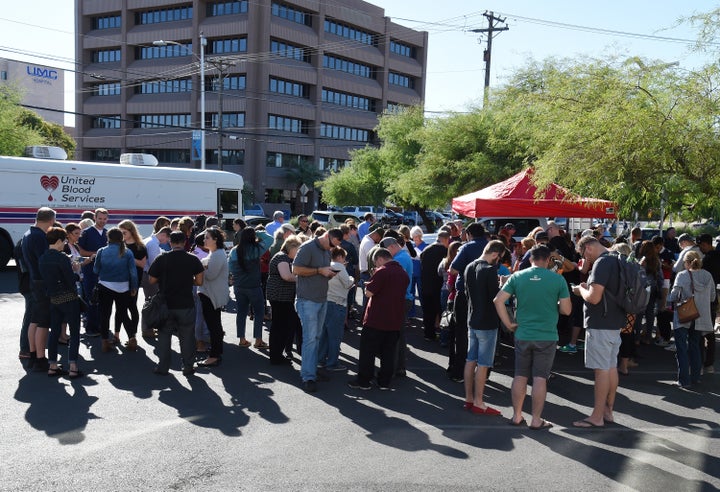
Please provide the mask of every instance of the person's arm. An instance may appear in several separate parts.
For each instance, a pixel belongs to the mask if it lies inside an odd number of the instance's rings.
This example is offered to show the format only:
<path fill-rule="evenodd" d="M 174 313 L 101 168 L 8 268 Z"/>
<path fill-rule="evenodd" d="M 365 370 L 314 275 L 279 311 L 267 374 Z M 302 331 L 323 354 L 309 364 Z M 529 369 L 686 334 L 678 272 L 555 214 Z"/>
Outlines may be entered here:
<path fill-rule="evenodd" d="M 280 276 L 284 281 L 291 282 L 296 282 L 296 276 L 292 272 L 290 264 L 284 261 L 277 264 L 277 269 L 278 267 L 278 272 Z"/>
<path fill-rule="evenodd" d="M 559 313 L 563 315 L 569 316 L 571 314 L 572 310 L 572 302 L 570 297 L 564 297 L 566 298 L 561 298 L 559 301 Z"/>
<path fill-rule="evenodd" d="M 204 272 L 200 272 L 200 273 L 195 274 L 194 279 L 194 285 L 199 286 L 200 286 L 203 284 L 204 278 Z"/>
<path fill-rule="evenodd" d="M 130 288 L 130 292 L 133 296 L 137 293 L 139 282 L 137 274 L 137 269 L 135 265 L 135 258 L 130 250 L 126 250 L 127 262 L 129 273 L 130 279 L 129 284 Z"/>
<path fill-rule="evenodd" d="M 207 268 L 204 273 L 204 279 L 209 281 L 213 281 L 221 274 L 224 269 L 223 263 L 225 262 L 224 255 L 216 254 L 214 251 L 208 258 L 207 264 Z"/>
<path fill-rule="evenodd" d="M 509 331 L 514 332 L 517 328 L 518 324 L 512 321 L 507 310 L 506 306 L 506 302 L 510 299 L 511 295 L 507 292 L 503 290 L 500 290 L 493 300 L 496 310 L 500 319 L 503 324 Z"/>
<path fill-rule="evenodd" d="M 134 256 L 134 259 L 136 267 L 144 269 L 146 265 L 148 260 L 147 250 L 148 249 L 144 248 L 140 250 L 144 253 L 144 256 L 140 259 L 136 259 Z"/>
<path fill-rule="evenodd" d="M 256 231 L 256 235 L 260 241 L 259 247 L 260 246 L 261 255 L 271 247 L 273 243 L 274 239 L 272 235 L 264 231 Z"/>
<path fill-rule="evenodd" d="M 296 275 L 306 277 L 317 275 L 321 275 L 328 278 L 332 278 L 337 272 L 332 271 L 329 266 L 323 267 L 309 267 L 293 264 L 292 268 L 292 272 Z"/>
<path fill-rule="evenodd" d="M 582 297 L 584 301 L 588 302 L 589 304 L 596 305 L 601 301 L 605 288 L 604 286 L 596 283 L 593 283 L 589 285 L 587 283 L 583 283 L 578 285 L 573 288 L 573 293 Z"/>

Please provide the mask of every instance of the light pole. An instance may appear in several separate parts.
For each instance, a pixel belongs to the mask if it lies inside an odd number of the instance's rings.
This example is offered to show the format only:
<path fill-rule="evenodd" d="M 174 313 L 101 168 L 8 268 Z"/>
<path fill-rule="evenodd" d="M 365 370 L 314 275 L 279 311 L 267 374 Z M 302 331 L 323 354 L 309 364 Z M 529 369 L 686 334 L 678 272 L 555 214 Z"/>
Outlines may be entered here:
<path fill-rule="evenodd" d="M 221 57 L 210 58 L 209 62 L 214 68 L 218 70 L 218 87 L 217 85 L 218 94 L 218 169 L 223 171 L 223 158 L 222 154 L 223 150 L 223 97 L 224 81 L 227 75 L 226 70 L 235 65 L 237 61 Z"/>
<path fill-rule="evenodd" d="M 205 55 L 205 47 L 207 44 L 207 38 L 205 38 L 203 32 L 200 32 L 199 39 L 200 37 L 200 54 L 199 58 L 200 64 L 200 110 L 201 114 L 200 123 L 200 153 L 201 169 L 206 169 L 205 136 Z M 164 46 L 171 45 L 186 46 L 181 43 L 175 41 L 159 40 L 151 43 L 156 46 Z"/>

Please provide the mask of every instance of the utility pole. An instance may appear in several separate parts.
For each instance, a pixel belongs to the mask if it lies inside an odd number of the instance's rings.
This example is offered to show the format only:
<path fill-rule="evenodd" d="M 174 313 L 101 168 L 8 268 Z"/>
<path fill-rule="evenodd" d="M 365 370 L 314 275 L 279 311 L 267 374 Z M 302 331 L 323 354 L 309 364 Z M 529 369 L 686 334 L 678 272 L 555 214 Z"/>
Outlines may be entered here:
<path fill-rule="evenodd" d="M 493 12 L 486 12 L 482 15 L 488 20 L 488 27 L 484 29 L 474 29 L 470 32 L 479 33 L 487 33 L 487 48 L 484 52 L 483 58 L 485 62 L 485 75 L 484 90 L 483 107 L 487 106 L 489 97 L 490 75 L 491 61 L 492 41 L 496 33 L 509 30 L 509 26 L 498 27 L 500 23 L 504 24 L 506 19 L 495 17 Z"/>
<path fill-rule="evenodd" d="M 208 63 L 218 71 L 218 82 L 217 86 L 218 94 L 218 169 L 223 171 L 223 97 L 224 81 L 228 74 L 226 71 L 237 63 L 237 60 L 221 57 L 218 57 L 208 60 Z"/>

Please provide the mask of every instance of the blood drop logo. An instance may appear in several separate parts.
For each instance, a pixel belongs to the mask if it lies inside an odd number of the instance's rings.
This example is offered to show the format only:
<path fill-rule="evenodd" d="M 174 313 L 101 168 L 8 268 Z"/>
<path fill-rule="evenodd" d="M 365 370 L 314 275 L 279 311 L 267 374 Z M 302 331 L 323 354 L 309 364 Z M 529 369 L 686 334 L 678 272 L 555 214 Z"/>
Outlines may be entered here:
<path fill-rule="evenodd" d="M 59 184 L 59 180 L 57 176 L 47 176 L 45 175 L 40 178 L 40 183 L 43 188 L 49 193 L 48 200 L 53 201 L 54 199 L 51 193 L 57 188 Z"/>

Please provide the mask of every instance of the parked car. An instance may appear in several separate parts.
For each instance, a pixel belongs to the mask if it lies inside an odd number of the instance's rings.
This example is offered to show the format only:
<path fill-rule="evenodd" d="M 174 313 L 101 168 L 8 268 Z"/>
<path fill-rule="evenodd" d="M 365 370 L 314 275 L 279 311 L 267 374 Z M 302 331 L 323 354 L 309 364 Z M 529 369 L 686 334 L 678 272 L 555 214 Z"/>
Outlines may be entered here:
<path fill-rule="evenodd" d="M 262 216 L 246 215 L 243 219 L 248 227 L 255 227 L 258 225 L 262 225 L 264 226 L 272 221 L 273 219 L 268 217 Z"/>
<path fill-rule="evenodd" d="M 342 211 L 356 216 L 362 218 L 368 213 L 373 213 L 376 219 L 377 220 L 381 220 L 386 212 L 385 207 L 363 206 L 347 206 L 343 207 Z"/>
<path fill-rule="evenodd" d="M 343 212 L 325 211 L 314 211 L 311 215 L 312 219 L 321 223 L 325 228 L 337 227 L 345 222 L 348 218 L 354 219 L 358 225 L 363 219 L 353 214 Z"/>
<path fill-rule="evenodd" d="M 249 216 L 264 216 L 266 215 L 261 205 L 257 203 L 255 203 L 243 208 L 244 209 L 244 215 Z"/>
<path fill-rule="evenodd" d="M 641 228 L 641 241 L 650 240 L 655 236 L 660 234 L 660 230 L 656 228 Z"/>
<path fill-rule="evenodd" d="M 397 226 L 403 224 L 403 215 L 390 209 L 386 209 L 384 216 L 380 219 L 382 224 L 392 226 Z"/>

